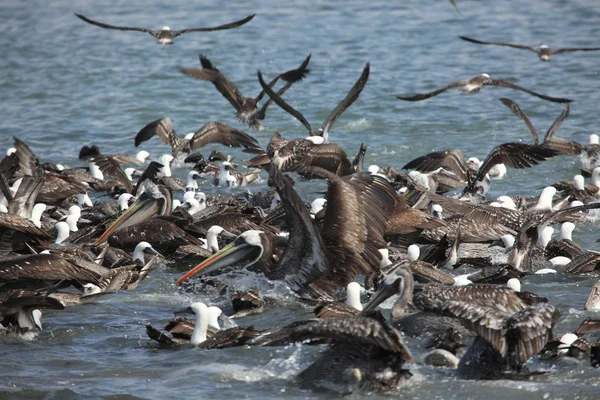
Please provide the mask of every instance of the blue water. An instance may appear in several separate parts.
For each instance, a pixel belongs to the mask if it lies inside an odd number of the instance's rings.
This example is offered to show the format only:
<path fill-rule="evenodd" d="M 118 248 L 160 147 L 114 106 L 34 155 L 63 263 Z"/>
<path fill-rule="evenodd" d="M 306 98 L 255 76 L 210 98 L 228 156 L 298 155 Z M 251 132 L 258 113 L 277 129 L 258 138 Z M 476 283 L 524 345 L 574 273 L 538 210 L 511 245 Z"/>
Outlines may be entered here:
<path fill-rule="evenodd" d="M 317 127 L 357 80 L 366 62 L 371 62 L 371 76 L 359 100 L 337 122 L 329 136 L 353 156 L 362 142 L 369 143 L 366 164 L 401 166 L 414 157 L 433 150 L 459 148 L 468 156 L 483 158 L 495 145 L 509 141 L 532 141 L 526 128 L 497 99 L 508 96 L 520 104 L 542 135 L 562 110 L 562 105 L 545 102 L 521 92 L 489 87 L 471 96 L 454 90 L 420 103 L 399 102 L 394 96 L 428 91 L 449 82 L 485 72 L 545 94 L 575 99 L 570 116 L 557 134 L 585 143 L 589 135 L 597 132 L 600 97 L 599 52 L 560 54 L 545 64 L 528 51 L 463 43 L 458 34 L 480 39 L 556 47 L 600 45 L 600 2 L 591 0 L 505 1 L 487 2 L 459 0 L 460 16 L 446 0 L 380 1 L 308 1 L 289 4 L 272 0 L 236 2 L 155 1 L 3 1 L 0 5 L 2 28 L 0 149 L 11 147 L 13 134 L 25 141 L 42 160 L 78 166 L 77 153 L 83 144 L 97 143 L 104 153 L 137 153 L 132 137 L 145 123 L 170 115 L 179 135 L 195 130 L 211 119 L 242 128 L 234 119 L 233 109 L 211 84 L 184 77 L 177 68 L 198 66 L 198 54 L 205 54 L 248 96 L 258 94 L 257 69 L 269 77 L 298 65 L 311 52 L 310 77 L 287 92 L 285 97 Z M 172 283 L 179 273 L 165 268 L 155 271 L 136 291 L 116 294 L 94 303 L 45 314 L 45 331 L 32 341 L 0 342 L 0 398 L 159 398 L 191 396 L 198 398 L 317 398 L 334 396 L 298 388 L 293 376 L 313 359 L 317 350 L 294 346 L 287 349 L 237 349 L 205 352 L 186 348 L 165 351 L 148 344 L 143 323 L 159 325 L 171 317 L 171 311 L 198 299 L 227 308 L 227 300 L 207 293 L 179 294 Z M 539 364 L 552 372 L 537 383 L 461 381 L 451 373 L 413 365 L 411 384 L 391 395 L 395 397 L 428 398 L 598 398 L 599 373 L 586 362 Z M 564 315 L 557 332 L 573 329 L 584 317 L 596 314 L 582 310 L 593 279 L 557 281 L 555 277 L 527 278 L 524 288 L 549 297 Z M 578 171 L 579 159 L 559 156 L 529 171 L 510 170 L 506 179 L 494 182 L 491 195 L 511 194 L 536 195 L 545 184 L 572 177 Z M 296 304 L 286 290 L 258 279 L 238 277 L 235 287 L 262 286 L 271 302 L 265 314 L 240 320 L 239 324 L 268 328 L 310 316 L 311 310 Z M 223 24 L 256 12 L 255 20 L 236 30 L 181 35 L 172 46 L 157 46 L 153 37 L 143 33 L 105 30 L 86 24 L 72 15 L 76 12 L 107 23 L 158 28 L 166 24 L 173 29 Z M 268 111 L 263 131 L 252 133 L 264 147 L 275 130 L 290 138 L 307 136 L 301 124 L 273 105 Z M 574 239 L 586 248 L 596 248 L 597 226 L 579 226 Z M 307 201 L 315 197 L 324 184 L 302 181 L 298 185 Z M 141 146 L 156 156 L 171 150 L 155 138 Z M 248 156 L 232 149 L 237 161 Z M 187 171 L 183 167 L 175 172 L 182 178 Z"/>

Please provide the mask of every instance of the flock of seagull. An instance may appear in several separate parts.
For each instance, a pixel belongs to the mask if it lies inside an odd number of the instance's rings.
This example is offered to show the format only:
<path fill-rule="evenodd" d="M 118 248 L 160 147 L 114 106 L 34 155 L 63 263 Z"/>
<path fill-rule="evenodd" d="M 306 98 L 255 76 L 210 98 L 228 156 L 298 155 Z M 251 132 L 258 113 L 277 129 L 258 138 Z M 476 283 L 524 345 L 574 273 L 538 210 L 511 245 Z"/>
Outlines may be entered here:
<path fill-rule="evenodd" d="M 181 68 L 182 75 L 211 83 L 235 110 L 237 120 L 257 131 L 273 102 L 301 122 L 309 136 L 287 140 L 276 132 L 264 150 L 251 134 L 219 122 L 209 122 L 184 138 L 177 135 L 169 117 L 146 124 L 133 139 L 136 147 L 156 136 L 173 150 L 154 159 L 143 149 L 134 157 L 103 154 L 95 144 L 82 146 L 79 156 L 82 166 L 73 168 L 42 162 L 25 143 L 17 138 L 0 163 L 0 329 L 7 335 L 29 335 L 42 329 L 41 310 L 59 310 L 123 290 L 134 290 L 159 262 L 190 269 L 175 282 L 185 291 L 212 286 L 226 291 L 228 271 L 244 269 L 284 283 L 305 304 L 314 305 L 315 317 L 266 331 L 237 326 L 232 319 L 261 313 L 265 306 L 263 296 L 256 288 L 232 294 L 233 317 L 225 317 L 220 309 L 197 302 L 178 312 L 196 315 L 191 320 L 178 315 L 161 329 L 146 325 L 147 335 L 162 346 L 189 344 L 201 349 L 220 349 L 233 346 L 281 346 L 297 342 L 327 347 L 297 378 L 304 384 L 341 392 L 392 390 L 411 377 L 410 364 L 417 363 L 456 369 L 458 376 L 470 379 L 530 379 L 540 371 L 531 372 L 524 364 L 537 355 L 536 364 L 565 357 L 590 359 L 594 367 L 600 366 L 600 343 L 584 336 L 600 329 L 600 319 L 586 318 L 577 331 L 555 337 L 554 328 L 560 326 L 560 313 L 544 296 L 521 291 L 519 278 L 531 274 L 600 276 L 600 252 L 585 251 L 571 238 L 576 223 L 592 223 L 600 204 L 600 145 L 596 134 L 585 145 L 555 135 L 568 114 L 570 99 L 552 97 L 485 74 L 453 82 L 431 92 L 397 98 L 407 101 L 422 101 L 456 87 L 473 93 L 485 86 L 509 88 L 564 105 L 564 110 L 540 142 L 538 133 L 517 103 L 505 97 L 500 100 L 530 129 L 533 141 L 498 144 L 483 161 L 465 157 L 459 149 L 441 150 L 418 157 L 399 169 L 362 165 L 368 147 L 363 143 L 353 159 L 328 136 L 335 122 L 360 95 L 368 81 L 371 66 L 367 63 L 354 85 L 318 129 L 282 97 L 309 74 L 310 55 L 298 66 L 266 80 L 260 71 L 256 77 L 262 91 L 255 97 L 245 97 L 230 79 L 202 54 L 199 68 Z M 545 188 L 537 199 L 522 196 L 486 198 L 493 179 L 502 179 L 508 168 L 529 168 L 558 155 L 581 157 L 581 175 Z M 102 28 L 147 32 L 166 45 L 184 33 L 236 28 L 252 20 L 255 15 L 221 26 L 172 31 L 110 25 L 76 14 L 81 20 Z M 325 196 L 307 205 L 295 190 L 295 179 L 326 179 L 329 184 Z M 262 173 L 268 174 L 268 191 L 233 191 L 228 195 L 205 195 L 197 182 L 209 181 L 222 188 L 250 187 Z M 214 151 L 207 157 L 196 151 L 211 143 L 240 148 L 251 157 L 245 170 L 228 155 Z M 546 62 L 553 54 L 598 48 L 541 48 L 460 38 L 473 43 L 506 46 L 534 51 Z M 418 361 L 404 342 L 403 335 L 419 337 L 428 352 Z M 600 310 L 600 280 L 581 309 Z M 387 318 L 376 307 L 393 295 L 399 295 Z M 172 176 L 172 168 L 183 163 L 190 169 L 184 182 Z M 107 193 L 114 201 L 92 201 L 89 193 Z M 560 239 L 552 240 L 554 226 L 560 226 Z M 346 301 L 337 301 L 339 288 L 346 294 Z M 462 189 L 458 198 L 444 195 Z M 371 297 L 362 305 L 361 292 Z"/>

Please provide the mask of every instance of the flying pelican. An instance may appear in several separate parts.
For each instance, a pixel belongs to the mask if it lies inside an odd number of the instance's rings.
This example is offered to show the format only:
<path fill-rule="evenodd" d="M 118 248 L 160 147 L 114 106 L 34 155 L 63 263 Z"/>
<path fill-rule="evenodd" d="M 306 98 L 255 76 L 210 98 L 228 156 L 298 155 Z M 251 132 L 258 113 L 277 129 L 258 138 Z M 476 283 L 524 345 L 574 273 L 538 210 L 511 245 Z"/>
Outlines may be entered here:
<path fill-rule="evenodd" d="M 182 73 L 193 78 L 212 82 L 216 88 L 230 103 L 236 109 L 236 118 L 240 121 L 248 125 L 252 130 L 259 130 L 261 126 L 259 120 L 264 120 L 266 111 L 272 100 L 269 100 L 258 110 L 258 103 L 263 97 L 265 93 L 263 89 L 256 98 L 249 97 L 245 97 L 233 83 L 221 72 L 213 65 L 209 59 L 202 55 L 199 56 L 202 69 L 192 68 L 181 68 Z M 311 56 L 310 53 L 299 68 L 287 71 L 276 76 L 268 85 L 269 88 L 273 87 L 280 78 L 287 83 L 277 92 L 281 95 L 294 83 L 303 79 L 310 72 L 307 68 Z"/>
<path fill-rule="evenodd" d="M 414 96 L 397 96 L 398 99 L 408 101 L 419 101 L 424 100 L 442 93 L 449 89 L 462 86 L 461 90 L 467 93 L 471 93 L 478 92 L 483 86 L 491 86 L 508 88 L 522 91 L 545 100 L 552 102 L 565 103 L 572 102 L 573 100 L 565 98 L 558 98 L 547 96 L 519 86 L 505 80 L 495 79 L 491 78 L 489 74 L 484 73 L 475 77 L 465 79 L 458 81 L 452 82 L 442 87 L 431 92 L 413 95 Z"/>
<path fill-rule="evenodd" d="M 127 31 L 138 31 L 148 33 L 158 39 L 157 43 L 162 45 L 173 44 L 173 39 L 185 33 L 224 30 L 238 27 L 248 22 L 254 18 L 255 14 L 249 15 L 243 19 L 226 24 L 213 27 L 194 28 L 179 30 L 171 30 L 168 26 L 164 26 L 159 30 L 152 30 L 145 28 L 136 27 L 116 26 L 92 20 L 80 14 L 74 14 L 87 23 L 104 28 Z"/>

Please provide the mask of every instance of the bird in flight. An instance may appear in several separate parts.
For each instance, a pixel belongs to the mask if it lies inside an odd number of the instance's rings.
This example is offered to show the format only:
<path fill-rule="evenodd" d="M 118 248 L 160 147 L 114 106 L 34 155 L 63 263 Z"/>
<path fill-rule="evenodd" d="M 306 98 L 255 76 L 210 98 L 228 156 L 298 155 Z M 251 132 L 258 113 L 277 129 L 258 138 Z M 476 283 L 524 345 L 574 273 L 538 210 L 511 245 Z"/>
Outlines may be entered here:
<path fill-rule="evenodd" d="M 572 101 L 571 99 L 550 97 L 519 86 L 507 81 L 498 79 L 493 79 L 487 74 L 485 73 L 474 77 L 452 82 L 431 92 L 423 93 L 410 96 L 397 96 L 398 99 L 409 101 L 419 101 L 424 100 L 442 93 L 452 88 L 461 87 L 461 90 L 467 93 L 471 93 L 478 92 L 483 86 L 492 86 L 508 88 L 522 91 L 550 102 L 564 103 L 568 103 Z"/>
<path fill-rule="evenodd" d="M 104 23 L 92 20 L 80 14 L 74 14 L 87 23 L 104 28 L 128 31 L 139 31 L 148 33 L 158 39 L 158 44 L 173 44 L 173 39 L 185 33 L 224 30 L 238 27 L 248 22 L 254 18 L 255 14 L 249 15 L 243 19 L 226 24 L 213 27 L 192 28 L 180 30 L 171 30 L 168 26 L 164 26 L 159 30 L 153 30 L 145 28 L 109 25 Z"/>

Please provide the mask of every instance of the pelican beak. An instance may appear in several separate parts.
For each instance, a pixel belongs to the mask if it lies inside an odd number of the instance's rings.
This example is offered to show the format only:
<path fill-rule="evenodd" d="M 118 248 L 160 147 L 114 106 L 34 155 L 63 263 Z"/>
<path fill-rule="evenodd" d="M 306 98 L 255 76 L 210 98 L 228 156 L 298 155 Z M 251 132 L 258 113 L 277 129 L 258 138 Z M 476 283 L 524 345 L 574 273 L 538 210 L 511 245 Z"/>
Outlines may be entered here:
<path fill-rule="evenodd" d="M 397 279 L 389 283 L 386 279 L 382 282 L 378 290 L 373 295 L 368 303 L 363 307 L 363 311 L 361 313 L 374 310 L 375 308 L 389 298 L 394 295 L 398 292 L 398 281 Z"/>
<path fill-rule="evenodd" d="M 216 271 L 245 259 L 256 247 L 249 244 L 242 238 L 238 237 L 238 238 L 226 246 L 221 250 L 205 260 L 178 279 L 175 283 L 178 285 L 201 271 L 205 274 Z"/>
<path fill-rule="evenodd" d="M 119 230 L 136 224 L 144 221 L 154 215 L 159 211 L 159 206 L 157 200 L 149 196 L 142 195 L 128 208 L 126 212 L 119 217 L 104 233 L 96 242 L 95 245 L 97 246 L 105 242 L 111 234 Z"/>

